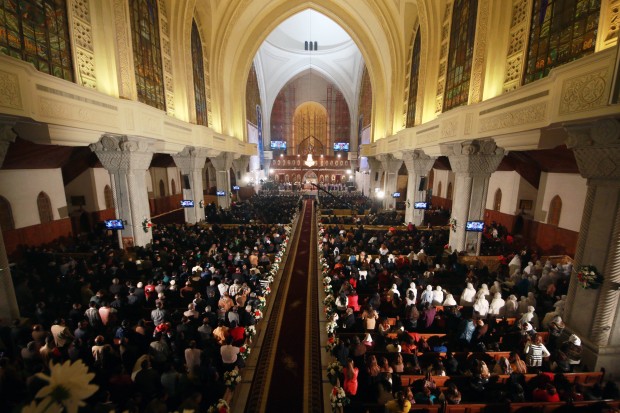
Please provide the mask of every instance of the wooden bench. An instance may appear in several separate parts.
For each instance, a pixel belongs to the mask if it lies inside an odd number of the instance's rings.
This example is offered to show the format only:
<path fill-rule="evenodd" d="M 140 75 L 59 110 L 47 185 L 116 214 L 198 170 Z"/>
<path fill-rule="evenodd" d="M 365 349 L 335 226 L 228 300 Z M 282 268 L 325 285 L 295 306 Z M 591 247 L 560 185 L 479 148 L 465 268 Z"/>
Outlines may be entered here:
<path fill-rule="evenodd" d="M 551 413 L 556 411 L 560 408 L 569 405 L 579 408 L 585 408 L 592 407 L 600 403 L 604 403 L 613 408 L 617 409 L 620 405 L 620 401 L 605 400 L 607 401 L 583 401 L 570 403 L 566 402 L 530 402 L 506 404 L 470 404 L 446 405 L 442 413 L 479 413 L 500 412 L 509 413 L 523 411 L 534 411 L 538 413 Z"/>

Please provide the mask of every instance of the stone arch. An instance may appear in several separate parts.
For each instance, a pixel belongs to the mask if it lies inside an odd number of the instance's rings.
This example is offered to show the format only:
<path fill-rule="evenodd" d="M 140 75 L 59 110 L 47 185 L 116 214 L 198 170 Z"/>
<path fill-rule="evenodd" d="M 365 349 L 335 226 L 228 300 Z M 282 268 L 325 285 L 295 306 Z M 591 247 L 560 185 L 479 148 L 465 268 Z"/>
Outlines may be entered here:
<path fill-rule="evenodd" d="M 549 225 L 558 226 L 560 221 L 562 206 L 562 201 L 559 195 L 555 195 L 550 202 L 548 215 L 547 222 Z"/>
<path fill-rule="evenodd" d="M 0 195 L 0 226 L 1 230 L 10 230 L 15 229 L 15 225 L 10 202 L 4 197 Z"/>

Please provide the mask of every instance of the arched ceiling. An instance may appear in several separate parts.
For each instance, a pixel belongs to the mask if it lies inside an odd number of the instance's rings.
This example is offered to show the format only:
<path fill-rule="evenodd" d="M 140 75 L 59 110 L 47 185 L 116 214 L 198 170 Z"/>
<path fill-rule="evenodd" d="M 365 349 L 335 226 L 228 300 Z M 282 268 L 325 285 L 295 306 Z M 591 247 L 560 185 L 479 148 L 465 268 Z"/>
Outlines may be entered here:
<path fill-rule="evenodd" d="M 317 74 L 336 86 L 344 96 L 351 113 L 355 113 L 356 103 L 362 68 L 364 63 L 361 52 L 349 34 L 331 19 L 316 11 L 308 9 L 295 14 L 284 21 L 272 31 L 259 48 L 254 61 L 258 73 L 262 75 L 261 83 L 263 87 L 263 94 L 266 113 L 270 114 L 275 99 L 282 88 L 292 79 L 301 74 Z M 306 42 L 316 42 L 317 50 L 306 50 Z"/>

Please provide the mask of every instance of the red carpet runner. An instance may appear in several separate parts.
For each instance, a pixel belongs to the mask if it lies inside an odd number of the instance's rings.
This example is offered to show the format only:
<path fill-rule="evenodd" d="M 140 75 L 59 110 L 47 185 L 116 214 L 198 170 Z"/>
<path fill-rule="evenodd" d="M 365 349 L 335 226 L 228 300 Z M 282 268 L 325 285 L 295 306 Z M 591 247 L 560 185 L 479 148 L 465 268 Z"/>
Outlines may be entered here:
<path fill-rule="evenodd" d="M 321 385 L 320 348 L 318 320 L 318 301 L 316 242 L 316 229 L 312 201 L 306 201 L 295 235 L 295 242 L 291 247 L 283 272 L 280 287 L 273 303 L 274 307 L 269 321 L 246 408 L 246 413 L 261 412 L 321 412 L 323 405 Z"/>

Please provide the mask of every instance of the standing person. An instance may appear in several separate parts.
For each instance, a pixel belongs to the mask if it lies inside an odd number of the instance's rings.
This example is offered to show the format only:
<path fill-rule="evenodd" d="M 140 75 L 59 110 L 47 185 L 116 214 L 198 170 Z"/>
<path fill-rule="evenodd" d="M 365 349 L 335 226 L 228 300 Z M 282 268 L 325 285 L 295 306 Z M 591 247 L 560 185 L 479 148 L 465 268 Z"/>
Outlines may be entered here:
<path fill-rule="evenodd" d="M 344 379 L 343 388 L 348 396 L 354 396 L 357 394 L 358 386 L 358 377 L 359 369 L 354 365 L 354 361 L 349 358 L 346 366 L 343 370 Z"/>
<path fill-rule="evenodd" d="M 542 359 L 550 356 L 549 352 L 542 342 L 542 339 L 540 335 L 535 335 L 533 342 L 529 337 L 524 350 L 524 352 L 526 355 L 526 359 L 528 367 L 533 371 L 538 372 L 542 366 Z"/>

